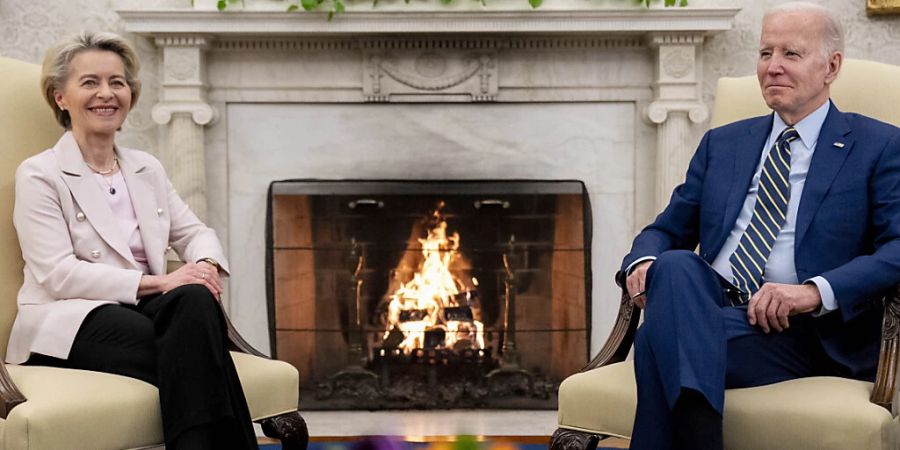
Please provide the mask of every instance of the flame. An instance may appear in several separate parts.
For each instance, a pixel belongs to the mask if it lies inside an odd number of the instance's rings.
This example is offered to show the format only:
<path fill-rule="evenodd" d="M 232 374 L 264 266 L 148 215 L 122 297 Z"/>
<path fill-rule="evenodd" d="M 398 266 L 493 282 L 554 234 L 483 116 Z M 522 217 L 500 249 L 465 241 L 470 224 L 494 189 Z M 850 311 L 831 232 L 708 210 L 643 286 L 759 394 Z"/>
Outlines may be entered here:
<path fill-rule="evenodd" d="M 454 348 L 458 343 L 480 349 L 484 348 L 483 325 L 477 312 L 470 309 L 472 320 L 462 317 L 446 317 L 446 308 L 468 307 L 473 292 L 465 289 L 464 304 L 458 302 L 464 283 L 449 270 L 453 263 L 461 257 L 459 250 L 460 238 L 458 231 L 447 235 L 447 224 L 440 213 L 441 204 L 432 214 L 432 221 L 435 225 L 427 231 L 427 237 L 418 239 L 424 260 L 411 280 L 401 284 L 390 296 L 391 300 L 388 307 L 388 326 L 382 339 L 387 339 L 393 329 L 400 330 L 404 338 L 397 347 L 407 353 L 414 349 L 426 347 L 426 332 L 444 331 L 444 340 L 435 347 L 440 348 Z M 401 316 L 405 310 L 413 318 L 404 320 Z M 472 284 L 478 286 L 477 279 L 471 278 Z"/>

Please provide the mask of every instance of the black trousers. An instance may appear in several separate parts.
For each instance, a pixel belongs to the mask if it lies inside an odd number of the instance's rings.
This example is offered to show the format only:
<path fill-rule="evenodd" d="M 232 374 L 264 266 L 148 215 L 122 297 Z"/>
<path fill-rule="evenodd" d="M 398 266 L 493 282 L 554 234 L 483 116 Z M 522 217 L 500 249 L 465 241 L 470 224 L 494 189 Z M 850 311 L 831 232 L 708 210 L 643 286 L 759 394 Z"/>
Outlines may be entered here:
<path fill-rule="evenodd" d="M 122 375 L 142 380 L 158 387 L 166 447 L 170 449 L 258 449 L 249 411 L 235 367 L 228 351 L 225 320 L 220 306 L 205 286 L 193 284 L 179 287 L 164 294 L 141 299 L 138 305 L 104 305 L 92 311 L 79 328 L 68 359 L 64 360 L 34 353 L 26 364 L 43 365 L 98 371 Z"/>

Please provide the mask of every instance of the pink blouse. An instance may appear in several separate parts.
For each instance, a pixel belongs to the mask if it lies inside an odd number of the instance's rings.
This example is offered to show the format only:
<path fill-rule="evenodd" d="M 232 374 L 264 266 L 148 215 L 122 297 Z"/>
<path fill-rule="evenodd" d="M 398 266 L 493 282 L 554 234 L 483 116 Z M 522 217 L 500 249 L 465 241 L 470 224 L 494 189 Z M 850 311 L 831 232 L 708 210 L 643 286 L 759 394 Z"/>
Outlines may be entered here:
<path fill-rule="evenodd" d="M 142 238 L 140 233 L 135 211 L 125 180 L 120 171 L 110 176 L 94 174 L 103 191 L 113 213 L 118 220 L 118 224 L 123 236 L 127 238 L 128 244 L 134 258 L 141 267 L 144 273 L 150 274 L 150 270 Z"/>

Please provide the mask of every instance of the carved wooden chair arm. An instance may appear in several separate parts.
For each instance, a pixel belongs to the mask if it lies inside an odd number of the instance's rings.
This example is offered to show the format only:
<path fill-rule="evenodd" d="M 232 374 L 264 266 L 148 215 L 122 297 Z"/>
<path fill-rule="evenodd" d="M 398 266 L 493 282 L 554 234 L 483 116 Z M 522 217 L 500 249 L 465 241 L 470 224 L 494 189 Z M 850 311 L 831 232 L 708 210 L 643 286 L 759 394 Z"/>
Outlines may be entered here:
<path fill-rule="evenodd" d="M 7 371 L 5 362 L 0 359 L 0 418 L 6 419 L 10 411 L 16 406 L 26 401 L 24 395 L 20 392 Z"/>
<path fill-rule="evenodd" d="M 252 347 L 240 334 L 234 326 L 227 314 L 225 312 L 223 307 L 223 316 L 224 316 L 227 328 L 227 335 L 229 343 L 229 349 L 268 359 L 270 358 Z"/>
<path fill-rule="evenodd" d="M 900 371 L 897 366 L 900 361 L 900 285 L 884 299 L 884 314 L 881 347 L 876 377 L 870 401 L 891 411 L 894 417 L 900 416 L 900 392 L 897 388 L 900 384 Z M 640 309 L 636 308 L 625 290 L 623 289 L 618 316 L 613 328 L 604 346 L 598 353 L 581 371 L 586 371 L 625 360 L 630 350 L 640 318 Z"/>
<path fill-rule="evenodd" d="M 900 356 L 900 285 L 893 292 L 884 299 L 884 316 L 882 330 L 882 339 L 876 378 L 870 401 L 888 409 L 894 417 L 898 416 L 900 405 L 897 388 L 899 383 L 898 360 Z"/>
<path fill-rule="evenodd" d="M 586 371 L 625 360 L 633 343 L 636 330 L 640 320 L 641 310 L 635 307 L 630 297 L 625 289 L 623 289 L 620 302 L 620 306 L 617 319 L 611 332 L 606 342 L 603 347 L 598 353 L 581 371 Z"/>

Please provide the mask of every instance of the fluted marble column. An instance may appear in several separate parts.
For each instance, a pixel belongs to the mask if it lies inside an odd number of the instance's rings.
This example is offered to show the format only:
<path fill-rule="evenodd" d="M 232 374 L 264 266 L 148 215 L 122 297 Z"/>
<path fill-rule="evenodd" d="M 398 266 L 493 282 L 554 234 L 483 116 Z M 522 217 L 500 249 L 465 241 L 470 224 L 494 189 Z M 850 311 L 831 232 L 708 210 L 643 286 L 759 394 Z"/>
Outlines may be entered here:
<path fill-rule="evenodd" d="M 177 191 L 201 220 L 205 220 L 207 211 L 206 194 L 207 187 L 206 178 L 204 128 L 216 118 L 216 112 L 206 101 L 205 51 L 209 43 L 205 36 L 192 35 L 158 37 L 155 44 L 163 50 L 163 78 L 160 102 L 153 107 L 152 116 L 156 123 L 167 128 L 167 140 L 162 152 L 162 160 Z"/>
<path fill-rule="evenodd" d="M 691 125 L 706 121 L 708 117 L 708 109 L 701 99 L 701 54 L 699 50 L 704 38 L 702 33 L 654 33 L 649 36 L 648 43 L 655 51 L 656 59 L 655 63 L 654 100 L 647 108 L 646 116 L 650 122 L 657 124 L 656 176 L 655 199 L 657 210 L 661 210 L 668 202 L 673 188 L 683 181 L 688 164 L 695 149 L 695 143 L 692 138 Z"/>

